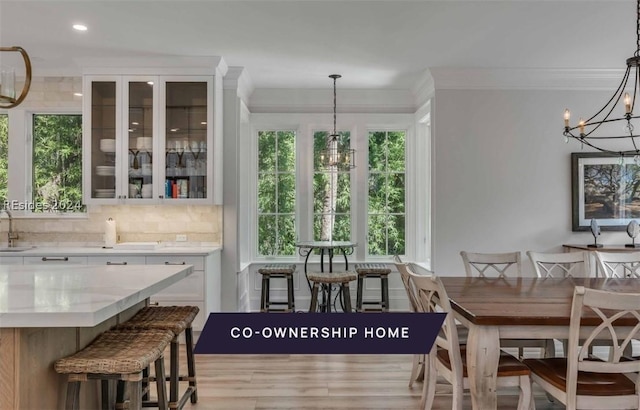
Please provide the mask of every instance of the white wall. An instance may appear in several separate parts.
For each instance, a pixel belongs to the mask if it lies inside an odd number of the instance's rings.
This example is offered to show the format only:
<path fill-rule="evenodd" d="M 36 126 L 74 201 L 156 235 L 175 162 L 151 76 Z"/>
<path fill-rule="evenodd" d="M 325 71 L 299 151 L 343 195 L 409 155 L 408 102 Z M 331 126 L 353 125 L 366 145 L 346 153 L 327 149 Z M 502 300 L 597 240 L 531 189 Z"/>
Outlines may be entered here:
<path fill-rule="evenodd" d="M 570 152 L 581 152 L 581 147 L 574 141 L 564 144 L 562 113 L 568 106 L 576 117 L 592 115 L 611 97 L 610 92 L 593 91 L 523 90 L 438 90 L 436 81 L 433 126 L 434 179 L 433 194 L 433 269 L 438 274 L 447 276 L 464 275 L 463 266 L 459 254 L 461 250 L 483 252 L 522 251 L 525 274 L 530 275 L 531 269 L 525 251 L 559 251 L 563 243 L 589 243 L 594 239 L 589 232 L 571 232 L 571 179 Z M 599 239 L 600 243 L 619 244 L 629 241 L 625 233 L 603 232 Z"/>

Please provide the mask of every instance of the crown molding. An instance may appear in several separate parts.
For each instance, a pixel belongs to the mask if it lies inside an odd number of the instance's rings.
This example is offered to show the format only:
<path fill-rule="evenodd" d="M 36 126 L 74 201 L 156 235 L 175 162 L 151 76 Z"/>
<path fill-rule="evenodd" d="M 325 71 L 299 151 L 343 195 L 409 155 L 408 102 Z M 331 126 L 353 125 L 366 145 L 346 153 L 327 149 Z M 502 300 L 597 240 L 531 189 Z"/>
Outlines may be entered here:
<path fill-rule="evenodd" d="M 333 99 L 332 90 L 322 89 L 256 89 L 252 94 L 248 107 L 252 113 L 331 113 L 333 109 Z M 337 111 L 343 113 L 411 113 L 415 112 L 414 98 L 410 90 L 388 89 L 377 90 L 367 89 L 337 89 Z"/>
<path fill-rule="evenodd" d="M 205 75 L 218 74 L 225 75 L 227 68 L 226 63 L 222 57 L 216 56 L 165 56 L 161 57 L 141 57 L 107 58 L 103 57 L 93 58 L 77 58 L 73 60 L 77 66 L 81 68 L 83 74 L 109 74 L 130 75 L 161 74 L 174 73 L 188 75 Z"/>
<path fill-rule="evenodd" d="M 618 86 L 624 73 L 624 69 L 521 69 L 499 68 L 438 68 L 429 69 L 434 80 L 435 89 L 497 89 L 534 90 L 609 90 Z"/>
<path fill-rule="evenodd" d="M 254 86 L 251 78 L 247 70 L 243 67 L 231 66 L 228 70 L 226 75 L 224 78 L 223 87 L 224 89 L 237 90 L 238 95 L 246 105 L 251 95 L 254 91 Z"/>
<path fill-rule="evenodd" d="M 425 70 L 421 76 L 412 88 L 411 90 L 414 96 L 414 103 L 416 107 L 420 107 L 430 100 L 435 94 L 435 82 L 430 70 Z"/>

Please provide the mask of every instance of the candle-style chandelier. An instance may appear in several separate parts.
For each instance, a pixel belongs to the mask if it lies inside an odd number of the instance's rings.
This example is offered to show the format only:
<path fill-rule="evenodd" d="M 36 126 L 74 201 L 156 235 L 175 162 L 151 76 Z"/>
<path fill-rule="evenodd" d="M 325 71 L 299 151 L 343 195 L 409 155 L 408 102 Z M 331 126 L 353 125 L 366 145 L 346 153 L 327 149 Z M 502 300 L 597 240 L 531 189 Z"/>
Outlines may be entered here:
<path fill-rule="evenodd" d="M 24 84 L 21 93 L 16 97 L 15 80 L 15 70 L 13 67 L 5 66 L 0 66 L 0 108 L 12 108 L 20 104 L 26 97 L 30 87 L 32 76 L 31 62 L 27 53 L 22 47 L 12 46 L 14 47 L 0 47 L 0 53 L 5 52 L 15 52 L 20 53 L 24 62 L 25 74 Z"/>
<path fill-rule="evenodd" d="M 621 156 L 634 157 L 635 162 L 640 163 L 640 141 L 636 141 L 640 134 L 634 127 L 633 120 L 640 119 L 640 115 L 634 115 L 635 102 L 640 91 L 640 0 L 637 0 L 636 44 L 637 48 L 633 56 L 626 60 L 627 68 L 622 80 L 614 94 L 606 104 L 590 118 L 586 119 L 581 118 L 576 126 L 570 126 L 570 112 L 567 108 L 564 113 L 564 135 L 567 142 L 572 138 L 587 146 L 602 152 Z"/>
<path fill-rule="evenodd" d="M 326 150 L 323 150 L 320 154 L 320 161 L 325 168 L 336 168 L 339 170 L 347 170 L 355 168 L 355 150 L 341 144 L 340 137 L 336 129 L 336 80 L 342 76 L 338 74 L 333 74 L 328 77 L 333 79 L 333 133 L 328 136 Z"/>

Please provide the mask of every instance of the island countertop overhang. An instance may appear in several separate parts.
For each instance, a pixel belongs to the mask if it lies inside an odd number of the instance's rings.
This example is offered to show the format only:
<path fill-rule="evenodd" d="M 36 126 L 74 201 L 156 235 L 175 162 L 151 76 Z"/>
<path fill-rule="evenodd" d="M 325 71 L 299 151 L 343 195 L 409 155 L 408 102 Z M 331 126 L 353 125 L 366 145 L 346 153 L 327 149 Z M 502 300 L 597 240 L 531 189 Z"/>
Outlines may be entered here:
<path fill-rule="evenodd" d="M 193 265 L 135 265 L 125 266 L 81 265 L 67 266 L 9 265 L 0 267 L 0 328 L 55 327 L 93 327 L 139 303 L 191 274 L 193 270 Z"/>

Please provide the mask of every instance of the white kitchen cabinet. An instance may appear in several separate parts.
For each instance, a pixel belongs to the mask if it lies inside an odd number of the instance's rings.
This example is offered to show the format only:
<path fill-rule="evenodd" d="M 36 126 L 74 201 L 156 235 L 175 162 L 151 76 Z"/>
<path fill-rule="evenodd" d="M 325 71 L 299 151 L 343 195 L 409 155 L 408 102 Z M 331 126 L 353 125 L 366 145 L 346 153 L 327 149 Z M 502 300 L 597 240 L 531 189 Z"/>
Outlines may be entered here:
<path fill-rule="evenodd" d="M 194 330 L 200 332 L 203 328 L 209 313 L 221 311 L 221 275 L 220 254 L 219 250 L 210 253 L 177 255 L 173 254 L 164 255 L 160 253 L 122 254 L 115 253 L 107 255 L 91 254 L 85 255 L 76 251 L 67 253 L 61 248 L 59 253 L 48 250 L 38 256 L 36 248 L 29 255 L 19 256 L 0 256 L 0 265 L 17 264 L 31 265 L 36 264 L 50 264 L 54 266 L 62 264 L 115 265 L 193 265 L 193 273 L 185 278 L 158 293 L 151 298 L 151 303 L 164 306 L 177 305 L 184 305 L 197 306 L 200 310 L 193 324 Z"/>
<path fill-rule="evenodd" d="M 22 265 L 23 263 L 23 259 L 22 257 L 10 256 L 1 256 L 0 259 L 0 265 Z"/>
<path fill-rule="evenodd" d="M 214 154 L 212 133 L 213 111 L 209 109 L 208 98 L 213 93 L 212 81 L 205 79 L 186 81 L 181 77 L 174 78 L 162 78 L 160 82 L 161 88 L 161 122 L 165 128 L 160 133 L 161 151 L 165 160 L 158 171 L 163 185 L 165 202 L 173 203 L 177 200 L 195 202 L 204 200 L 213 195 L 212 163 Z"/>
<path fill-rule="evenodd" d="M 49 264 L 53 265 L 72 264 L 81 264 L 86 265 L 88 260 L 87 256 L 80 256 L 66 255 L 60 254 L 62 255 L 44 256 L 25 256 L 23 260 L 24 265 L 35 264 Z"/>
<path fill-rule="evenodd" d="M 111 256 L 88 256 L 88 264 L 91 265 L 146 265 L 146 257 L 142 255 L 138 256 L 126 256 L 115 255 Z"/>
<path fill-rule="evenodd" d="M 185 265 L 193 265 L 194 272 L 186 278 L 153 296 L 150 302 L 162 305 L 190 305 L 199 307 L 200 311 L 193 324 L 194 331 L 201 331 L 210 312 L 219 312 L 221 308 L 220 251 L 215 253 L 203 256 L 147 256 L 146 261 L 148 265 L 152 264 L 163 265 L 170 264 Z"/>
<path fill-rule="evenodd" d="M 83 200 L 87 204 L 221 204 L 222 138 L 222 95 L 221 84 L 222 74 L 216 65 L 193 69 L 178 67 L 170 69 L 106 67 L 86 69 L 83 81 Z M 214 115 L 214 110 L 221 111 Z"/>

